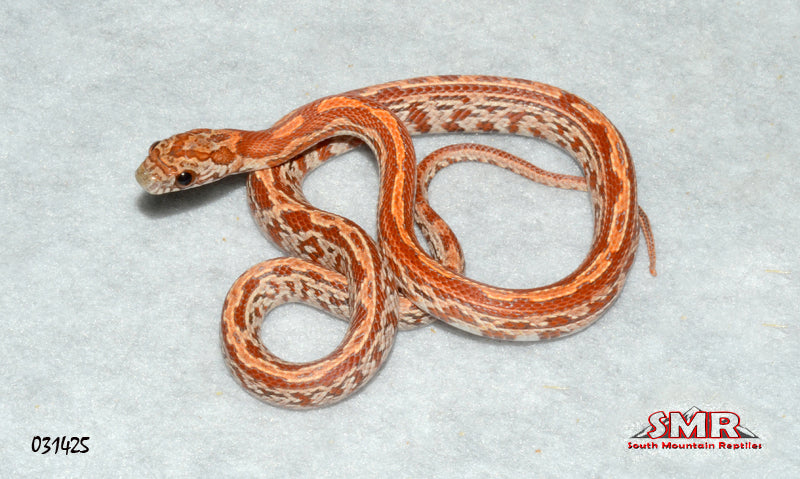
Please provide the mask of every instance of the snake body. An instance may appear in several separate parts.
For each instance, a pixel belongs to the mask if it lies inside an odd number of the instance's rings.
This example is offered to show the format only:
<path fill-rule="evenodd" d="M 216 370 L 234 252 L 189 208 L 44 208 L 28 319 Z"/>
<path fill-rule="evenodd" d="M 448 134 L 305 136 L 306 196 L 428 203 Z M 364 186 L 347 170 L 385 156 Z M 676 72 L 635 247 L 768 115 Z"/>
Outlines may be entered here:
<path fill-rule="evenodd" d="M 223 308 L 222 337 L 227 361 L 236 378 L 252 393 L 269 403 L 298 408 L 329 404 L 348 396 L 372 378 L 389 352 L 398 324 L 410 327 L 437 318 L 471 333 L 502 340 L 548 340 L 579 331 L 595 321 L 619 296 L 636 251 L 640 226 L 644 228 L 651 252 L 651 273 L 654 259 L 647 218 L 637 205 L 635 175 L 629 151 L 620 133 L 602 113 L 581 98 L 554 87 L 524 80 L 478 76 L 438 76 L 391 82 L 313 101 L 285 116 L 269 129 L 258 131 L 226 130 L 192 130 L 152 144 L 147 160 L 137 169 L 137 180 L 148 192 L 156 194 L 198 186 L 232 174 L 249 172 L 248 195 L 256 221 L 277 244 L 299 258 L 282 258 L 260 263 L 243 274 L 231 288 Z M 487 161 L 553 186 L 587 190 L 592 198 L 595 226 L 591 250 L 575 271 L 556 283 L 531 289 L 503 289 L 463 277 L 463 260 L 455 236 L 427 204 L 426 186 L 437 170 L 455 161 Z M 361 141 L 375 153 L 380 167 L 377 245 L 351 221 L 312 207 L 302 194 L 301 183 L 306 174 L 329 159 L 356 146 Z M 303 301 L 349 320 L 348 331 L 337 349 L 322 359 L 304 364 L 284 361 L 271 354 L 259 341 L 259 325 L 266 312 L 286 301 Z M 563 148 L 578 161 L 586 177 L 578 178 L 544 172 L 506 153 L 486 147 L 462 145 L 434 153 L 418 170 L 410 135 L 450 132 L 493 132 L 536 137 Z M 414 231 L 415 217 L 432 248 L 430 256 L 421 246 Z"/>

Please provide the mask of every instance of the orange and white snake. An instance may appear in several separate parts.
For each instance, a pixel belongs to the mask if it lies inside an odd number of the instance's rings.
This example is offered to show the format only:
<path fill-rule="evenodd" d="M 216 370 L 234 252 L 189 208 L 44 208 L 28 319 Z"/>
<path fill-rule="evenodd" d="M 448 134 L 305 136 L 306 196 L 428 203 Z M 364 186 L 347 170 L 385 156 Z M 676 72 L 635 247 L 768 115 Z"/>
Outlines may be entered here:
<path fill-rule="evenodd" d="M 387 83 L 317 100 L 297 109 L 264 131 L 195 129 L 155 143 L 135 176 L 146 192 L 158 194 L 199 186 L 233 174 L 249 172 L 248 195 L 255 220 L 277 244 L 297 257 L 273 259 L 253 266 L 234 283 L 225 301 L 221 331 L 227 362 L 238 381 L 254 395 L 272 404 L 295 408 L 327 405 L 351 395 L 376 373 L 391 348 L 398 325 L 411 327 L 439 319 L 468 332 L 495 339 L 512 340 L 552 339 L 579 331 L 593 322 L 611 305 L 621 291 L 637 248 L 640 226 L 646 235 L 653 275 L 655 256 L 647 218 L 637 205 L 635 174 L 629 151 L 620 133 L 602 113 L 579 97 L 552 86 L 518 79 L 480 76 L 436 76 Z M 463 260 L 455 235 L 427 204 L 427 185 L 437 170 L 456 161 L 482 161 L 498 165 L 548 185 L 589 191 L 593 206 L 595 226 L 591 250 L 577 269 L 561 281 L 542 287 L 516 290 L 490 286 L 462 276 Z M 363 142 L 376 154 L 380 168 L 377 245 L 359 226 L 344 218 L 312 207 L 300 190 L 304 176 L 327 160 Z M 337 348 L 322 359 L 306 363 L 285 362 L 268 351 L 260 341 L 259 328 L 264 315 L 279 304 L 302 301 L 350 321 L 347 333 Z M 477 145 L 457 145 L 434 152 L 418 168 L 410 135 L 452 132 L 495 132 L 536 137 L 563 148 L 578 161 L 586 178 L 549 173 L 498 149 Z M 415 219 L 430 245 L 432 254 L 425 253 L 414 232 Z"/>

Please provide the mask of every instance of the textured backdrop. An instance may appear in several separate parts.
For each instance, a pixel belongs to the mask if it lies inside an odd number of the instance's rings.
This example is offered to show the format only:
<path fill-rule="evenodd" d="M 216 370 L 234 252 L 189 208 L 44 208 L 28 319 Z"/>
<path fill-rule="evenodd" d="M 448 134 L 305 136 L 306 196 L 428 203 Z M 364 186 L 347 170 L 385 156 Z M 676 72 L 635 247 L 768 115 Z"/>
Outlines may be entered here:
<path fill-rule="evenodd" d="M 51 476 L 468 477 L 574 476 L 578 477 L 673 476 L 683 471 L 789 477 L 800 475 L 797 414 L 800 199 L 796 174 L 800 132 L 800 8 L 798 2 L 541 2 L 422 1 L 344 1 L 322 8 L 323 2 L 133 2 L 5 2 L 0 9 L 0 160 L 0 306 L 4 330 L 0 344 L 1 471 Z M 319 97 L 390 80 L 447 72 L 513 76 L 554 84 L 591 101 L 614 122 L 628 141 L 638 173 L 640 201 L 653 223 L 658 249 L 658 278 L 650 278 L 642 247 L 620 299 L 597 324 L 577 335 L 556 342 L 518 345 L 473 338 L 441 324 L 400 335 L 382 372 L 356 396 L 333 407 L 310 412 L 285 411 L 257 402 L 235 383 L 224 365 L 219 343 L 219 315 L 227 289 L 251 264 L 282 254 L 262 236 L 249 216 L 242 178 L 158 199 L 142 193 L 132 174 L 153 141 L 195 127 L 264 128 L 297 106 Z M 457 165 L 442 172 L 432 185 L 432 203 L 453 226 L 466 250 L 469 276 L 511 288 L 544 285 L 571 272 L 588 252 L 593 223 L 587 195 L 537 186 L 499 169 L 481 165 Z M 735 412 L 763 447 L 757 450 L 629 450 L 628 445 L 654 412 L 692 409 Z M 374 233 L 377 178 L 374 159 L 359 150 L 314 172 L 304 188 L 313 203 L 349 216 Z M 265 324 L 265 341 L 276 353 L 295 361 L 320 357 L 337 345 L 345 326 L 303 306 L 281 307 Z M 418 155 L 455 141 L 488 141 L 554 171 L 579 172 L 566 154 L 532 139 L 465 137 L 418 140 Z M 34 436 L 90 436 L 87 454 L 35 454 L 30 449 Z"/>

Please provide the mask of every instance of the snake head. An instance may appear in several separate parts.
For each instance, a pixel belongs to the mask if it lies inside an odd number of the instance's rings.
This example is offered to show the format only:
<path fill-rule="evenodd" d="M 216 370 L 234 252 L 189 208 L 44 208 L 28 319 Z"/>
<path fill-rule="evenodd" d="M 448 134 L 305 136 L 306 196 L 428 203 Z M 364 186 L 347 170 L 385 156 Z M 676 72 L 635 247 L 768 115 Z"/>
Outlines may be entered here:
<path fill-rule="evenodd" d="M 150 148 L 148 156 L 136 171 L 136 180 L 148 193 L 159 194 L 191 188 L 215 181 L 238 171 L 242 163 L 241 159 L 236 153 L 236 146 L 240 138 L 239 132 L 234 130 L 220 130 L 196 129 L 153 143 Z"/>

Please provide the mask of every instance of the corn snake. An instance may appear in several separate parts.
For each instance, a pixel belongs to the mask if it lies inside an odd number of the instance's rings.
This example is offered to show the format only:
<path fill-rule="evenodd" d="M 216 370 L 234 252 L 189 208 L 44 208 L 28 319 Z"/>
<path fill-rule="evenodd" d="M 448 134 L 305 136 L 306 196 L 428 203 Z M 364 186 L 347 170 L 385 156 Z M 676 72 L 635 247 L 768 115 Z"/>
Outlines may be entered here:
<path fill-rule="evenodd" d="M 491 338 L 509 340 L 551 339 L 581 330 L 599 317 L 619 295 L 635 254 L 641 225 L 651 253 L 651 272 L 655 274 L 652 241 L 647 220 L 637 203 L 635 175 L 627 146 L 616 128 L 596 108 L 574 95 L 549 85 L 507 78 L 474 76 L 423 77 L 388 83 L 317 100 L 295 110 L 265 131 L 193 130 L 152 144 L 148 157 L 137 171 L 137 180 L 149 193 L 158 194 L 203 185 L 231 174 L 248 173 L 248 198 L 257 223 L 275 243 L 299 258 L 273 259 L 252 267 L 233 284 L 224 305 L 221 333 L 227 362 L 238 381 L 256 397 L 273 404 L 295 408 L 326 405 L 347 397 L 373 377 L 391 348 L 398 325 L 412 327 L 438 318 L 460 329 Z M 480 284 L 461 275 L 463 260 L 455 236 L 426 203 L 426 186 L 438 169 L 456 161 L 487 161 L 552 186 L 589 190 L 596 222 L 591 250 L 579 267 L 570 275 L 551 285 L 519 291 Z M 353 222 L 310 206 L 300 188 L 305 175 L 324 162 L 362 142 L 367 144 L 379 160 L 380 174 L 377 245 Z M 259 341 L 260 320 L 273 308 L 288 301 L 303 301 L 349 320 L 348 333 L 336 349 L 322 359 L 307 363 L 287 363 L 269 352 Z M 564 149 L 579 162 L 586 179 L 544 172 L 508 154 L 491 148 L 459 145 L 433 154 L 417 171 L 411 135 L 451 132 L 497 132 L 537 137 Z M 415 217 L 431 247 L 431 256 L 424 251 L 414 233 Z"/>

